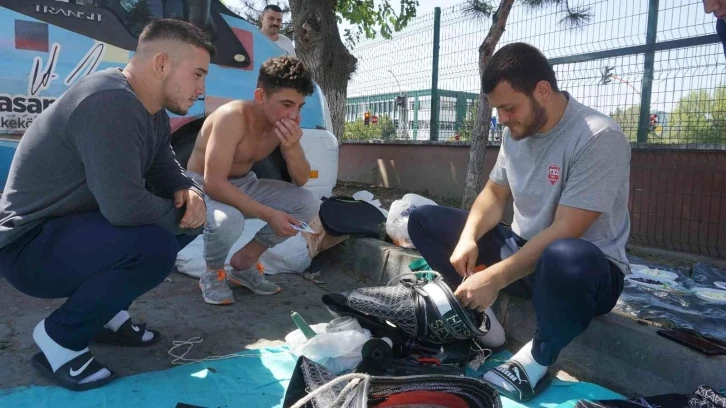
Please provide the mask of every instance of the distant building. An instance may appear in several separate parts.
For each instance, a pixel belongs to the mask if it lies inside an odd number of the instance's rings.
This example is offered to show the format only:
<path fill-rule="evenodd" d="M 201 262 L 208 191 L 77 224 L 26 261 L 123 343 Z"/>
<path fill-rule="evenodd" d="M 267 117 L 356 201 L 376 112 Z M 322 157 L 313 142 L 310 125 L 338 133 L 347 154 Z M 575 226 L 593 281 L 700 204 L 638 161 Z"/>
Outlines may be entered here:
<path fill-rule="evenodd" d="M 397 130 L 397 138 L 413 140 L 430 140 L 431 132 L 431 89 L 426 90 L 408 91 L 403 94 L 395 93 L 385 93 L 347 98 L 345 119 L 347 123 L 363 119 L 366 112 L 378 117 L 387 116 L 392 119 Z M 479 97 L 477 93 L 443 90 L 439 90 L 439 130 L 438 141 L 455 140 L 456 135 L 463 130 L 467 117 L 475 113 L 473 109 Z"/>

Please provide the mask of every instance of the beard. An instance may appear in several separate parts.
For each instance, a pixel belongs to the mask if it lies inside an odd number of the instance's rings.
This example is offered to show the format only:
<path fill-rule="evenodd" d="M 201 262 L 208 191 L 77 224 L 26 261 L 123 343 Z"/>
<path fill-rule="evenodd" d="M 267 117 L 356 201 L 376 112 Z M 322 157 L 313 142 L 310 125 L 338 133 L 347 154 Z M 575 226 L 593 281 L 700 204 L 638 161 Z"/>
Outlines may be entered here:
<path fill-rule="evenodd" d="M 547 116 L 545 108 L 534 99 L 535 98 L 530 97 L 531 120 L 524 128 L 522 134 L 517 136 L 513 135 L 512 136 L 514 140 L 521 140 L 527 137 L 537 133 L 547 122 Z"/>
<path fill-rule="evenodd" d="M 177 115 L 181 116 L 185 116 L 188 112 L 188 108 L 181 105 L 178 101 L 182 99 L 178 87 L 175 87 L 170 79 L 173 75 L 173 72 L 172 75 L 164 80 L 162 84 L 162 88 L 165 93 L 165 108 L 169 111 Z"/>
<path fill-rule="evenodd" d="M 181 116 L 185 116 L 188 112 L 188 108 L 184 108 L 182 107 L 178 104 L 173 102 L 168 102 L 170 103 L 167 103 L 166 109 L 175 114 Z"/>

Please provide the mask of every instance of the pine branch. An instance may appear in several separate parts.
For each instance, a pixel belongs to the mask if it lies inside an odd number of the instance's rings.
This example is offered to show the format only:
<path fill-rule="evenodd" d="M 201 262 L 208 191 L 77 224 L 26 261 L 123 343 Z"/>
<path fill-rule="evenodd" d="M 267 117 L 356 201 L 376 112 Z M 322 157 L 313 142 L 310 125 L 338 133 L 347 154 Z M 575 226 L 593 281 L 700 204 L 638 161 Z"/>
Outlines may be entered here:
<path fill-rule="evenodd" d="M 464 5 L 462 10 L 464 15 L 472 17 L 476 19 L 484 20 L 490 18 L 494 7 L 489 0 L 468 0 L 466 4 Z"/>

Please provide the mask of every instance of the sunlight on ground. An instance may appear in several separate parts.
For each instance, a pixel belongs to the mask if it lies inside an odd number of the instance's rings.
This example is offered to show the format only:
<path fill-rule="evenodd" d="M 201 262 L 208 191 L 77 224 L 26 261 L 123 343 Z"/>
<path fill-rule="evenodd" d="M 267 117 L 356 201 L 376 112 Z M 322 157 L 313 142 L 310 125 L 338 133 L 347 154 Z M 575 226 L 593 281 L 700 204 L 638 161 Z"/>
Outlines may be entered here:
<path fill-rule="evenodd" d="M 192 377 L 194 377 L 202 379 L 206 378 L 209 373 L 209 370 L 205 368 L 205 369 L 202 370 L 198 372 L 191 374 Z"/>

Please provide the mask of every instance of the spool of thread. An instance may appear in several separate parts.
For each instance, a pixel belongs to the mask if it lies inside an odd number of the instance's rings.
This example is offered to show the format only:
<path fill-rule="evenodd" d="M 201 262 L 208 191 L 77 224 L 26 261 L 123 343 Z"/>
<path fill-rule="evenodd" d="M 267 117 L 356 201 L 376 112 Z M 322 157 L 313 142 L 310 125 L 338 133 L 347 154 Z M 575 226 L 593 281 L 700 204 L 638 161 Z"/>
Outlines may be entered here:
<path fill-rule="evenodd" d="M 316 336 L 316 334 L 303 318 L 298 313 L 293 311 L 291 315 L 292 319 L 303 334 L 308 340 Z"/>
<path fill-rule="evenodd" d="M 344 316 L 342 317 L 337 317 L 327 324 L 326 329 L 326 333 L 333 333 L 345 331 L 350 330 L 361 330 L 361 327 L 359 323 L 355 318 L 348 316 Z"/>
<path fill-rule="evenodd" d="M 369 340 L 363 345 L 362 352 L 362 366 L 364 366 L 368 372 L 381 373 L 385 371 L 390 365 L 393 359 L 393 352 L 392 347 L 393 343 L 390 339 L 383 337 L 385 338 L 373 338 Z"/>

